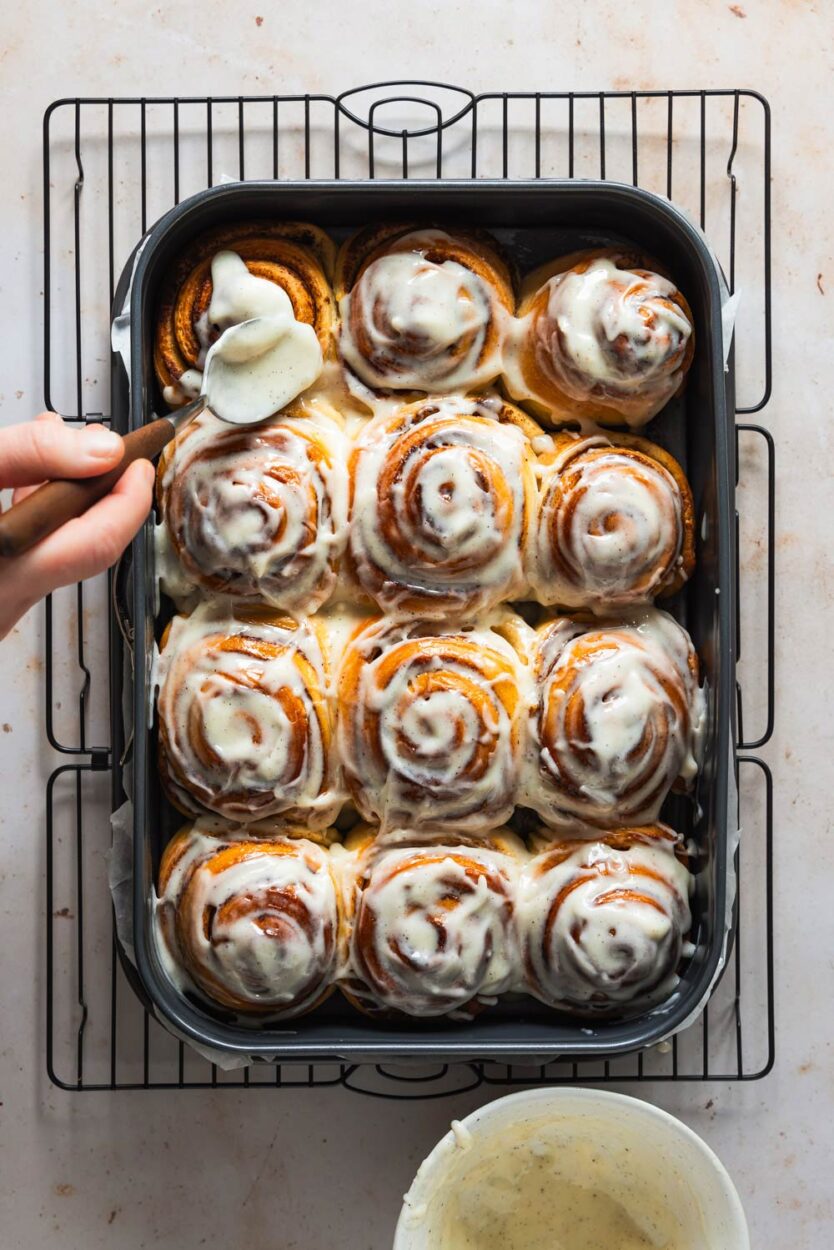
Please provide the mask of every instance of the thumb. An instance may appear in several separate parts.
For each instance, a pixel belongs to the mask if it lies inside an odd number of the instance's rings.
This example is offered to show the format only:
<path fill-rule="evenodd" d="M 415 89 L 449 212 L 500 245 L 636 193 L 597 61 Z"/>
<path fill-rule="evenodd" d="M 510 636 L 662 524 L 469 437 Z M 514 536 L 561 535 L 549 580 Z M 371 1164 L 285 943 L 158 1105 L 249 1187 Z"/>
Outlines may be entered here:
<path fill-rule="evenodd" d="M 70 428 L 57 414 L 43 414 L 33 422 L 8 427 L 0 432 L 0 487 L 17 487 L 65 477 L 85 477 L 102 473 L 114 467 L 123 456 L 123 443 L 119 435 L 101 426 L 88 426 L 81 429 Z"/>

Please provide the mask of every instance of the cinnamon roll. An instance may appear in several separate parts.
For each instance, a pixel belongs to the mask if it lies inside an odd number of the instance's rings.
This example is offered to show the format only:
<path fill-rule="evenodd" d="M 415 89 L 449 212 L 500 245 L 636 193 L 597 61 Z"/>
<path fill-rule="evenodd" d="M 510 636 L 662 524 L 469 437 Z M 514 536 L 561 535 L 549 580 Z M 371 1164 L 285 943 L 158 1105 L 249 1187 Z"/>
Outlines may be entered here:
<path fill-rule="evenodd" d="M 214 1002 L 241 1014 L 293 1017 L 312 1010 L 333 990 L 339 951 L 341 906 L 340 895 L 327 848 L 300 837 L 255 838 L 245 829 L 234 835 L 214 835 L 198 823 L 179 832 L 166 848 L 160 866 L 157 922 L 174 982 L 189 982 Z"/>
<path fill-rule="evenodd" d="M 553 450 L 539 457 L 540 484 L 537 523 L 529 547 L 528 579 L 540 603 L 597 611 L 624 607 L 674 593 L 688 579 L 695 565 L 694 511 L 691 489 L 679 464 L 669 453 L 647 440 L 625 434 L 584 438 L 563 432 L 553 436 Z"/>
<path fill-rule="evenodd" d="M 356 857 L 346 901 L 349 948 L 348 966 L 340 988 L 352 1004 L 369 1014 L 403 1013 L 415 1017 L 469 1018 L 518 980 L 518 957 L 515 924 L 515 892 L 519 865 L 524 861 L 523 845 L 512 835 L 498 830 L 488 841 L 424 842 L 418 845 L 380 845 L 367 834 L 347 844 Z M 404 830 L 399 837 L 404 844 L 409 836 Z"/>
<path fill-rule="evenodd" d="M 654 825 L 603 833 L 597 841 L 567 841 L 555 844 L 533 856 L 521 875 L 517 905 L 525 975 L 530 992 L 547 1005 L 585 1014 L 608 1013 L 634 1003 L 642 1007 L 669 997 L 676 984 L 680 961 L 692 948 L 686 940 L 691 924 L 689 900 L 694 881 L 681 855 L 681 838 L 666 826 Z"/>
<path fill-rule="evenodd" d="M 336 307 L 331 284 L 335 247 L 325 232 L 313 225 L 291 222 L 254 222 L 218 228 L 196 238 L 174 265 L 164 286 L 158 310 L 154 353 L 155 371 L 166 402 L 173 408 L 200 394 L 206 352 L 224 329 L 257 316 L 290 316 L 314 329 L 324 358 L 333 354 Z"/>
<path fill-rule="evenodd" d="M 283 824 L 298 822 L 312 828 L 324 828 L 335 818 L 341 800 L 332 745 L 332 728 L 328 694 L 329 667 L 319 620 L 297 621 L 264 607 L 227 607 L 223 603 L 205 602 L 188 617 L 176 617 L 163 640 L 158 672 L 159 763 L 162 780 L 171 801 L 189 816 L 207 811 L 239 823 L 280 818 Z"/>
<path fill-rule="evenodd" d="M 569 255 L 534 272 L 523 283 L 517 323 L 504 352 L 504 379 L 511 396 L 531 403 L 534 411 L 555 423 L 583 418 L 632 427 L 644 426 L 683 386 L 694 352 L 693 317 L 687 301 L 671 280 L 654 271 L 652 263 L 639 256 L 614 249 L 596 249 Z"/>
<path fill-rule="evenodd" d="M 341 323 L 340 350 L 347 367 L 368 387 L 375 391 L 386 390 L 438 393 L 479 390 L 500 375 L 502 342 L 515 303 L 510 273 L 489 237 L 473 232 L 451 234 L 439 229 L 413 229 L 401 226 L 373 226 L 359 232 L 343 246 L 338 257 L 335 283 L 340 302 Z"/>
<path fill-rule="evenodd" d="M 524 622 L 508 613 L 491 623 L 456 627 L 417 621 L 398 623 L 383 618 L 369 622 L 353 636 L 342 662 L 338 685 L 337 741 L 347 784 L 358 810 L 366 820 L 379 820 L 385 829 L 397 826 L 472 831 L 491 829 L 511 816 L 521 755 L 523 665 L 518 655 Z"/>
<path fill-rule="evenodd" d="M 350 557 L 358 583 L 384 610 L 436 616 L 452 611 L 473 613 L 513 597 L 524 587 L 523 553 L 535 497 L 535 479 L 529 433 L 539 428 L 514 407 L 499 401 L 448 396 L 403 407 L 391 417 L 378 417 L 367 424 L 350 456 Z"/>
<path fill-rule="evenodd" d="M 162 522 L 159 545 L 163 589 L 180 601 L 194 588 L 244 599 L 263 598 L 274 606 L 291 612 L 315 610 L 328 598 L 334 586 L 338 561 L 347 537 L 347 447 L 338 414 L 327 406 L 296 403 L 278 416 L 256 426 L 232 427 L 205 412 L 187 425 L 161 455 L 157 479 L 157 499 Z"/>
<path fill-rule="evenodd" d="M 529 720 L 530 746 L 523 788 L 524 800 L 550 826 L 563 829 L 582 824 L 605 827 L 654 821 L 673 783 L 687 784 L 696 776 L 705 712 L 705 696 L 698 683 L 698 660 L 688 634 L 669 614 L 647 607 L 617 619 L 593 621 L 560 616 L 539 629 L 534 664 L 536 695 Z"/>

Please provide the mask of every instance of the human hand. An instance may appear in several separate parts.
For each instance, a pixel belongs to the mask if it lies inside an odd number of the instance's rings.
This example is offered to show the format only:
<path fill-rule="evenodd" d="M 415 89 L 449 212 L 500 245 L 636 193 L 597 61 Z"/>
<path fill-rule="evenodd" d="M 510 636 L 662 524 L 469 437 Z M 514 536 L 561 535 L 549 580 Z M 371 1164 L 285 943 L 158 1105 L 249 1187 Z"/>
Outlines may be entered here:
<path fill-rule="evenodd" d="M 140 527 L 151 506 L 154 472 L 150 461 L 140 460 L 131 463 L 110 494 L 93 505 L 83 516 L 70 520 L 23 555 L 0 559 L 0 640 L 39 599 L 58 587 L 89 578 L 114 563 Z M 99 425 L 76 430 L 64 424 L 60 416 L 49 412 L 41 414 L 32 422 L 0 429 L 0 488 L 14 487 L 13 503 L 19 502 L 42 482 L 59 478 L 80 478 L 101 474 L 117 466 L 124 452 L 121 437 Z"/>

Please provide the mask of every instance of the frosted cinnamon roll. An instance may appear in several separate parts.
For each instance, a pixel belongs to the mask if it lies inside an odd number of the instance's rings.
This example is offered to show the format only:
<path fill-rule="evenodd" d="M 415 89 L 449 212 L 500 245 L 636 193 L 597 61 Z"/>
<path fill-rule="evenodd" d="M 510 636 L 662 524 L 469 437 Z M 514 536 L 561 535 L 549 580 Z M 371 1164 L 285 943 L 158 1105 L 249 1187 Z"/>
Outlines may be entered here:
<path fill-rule="evenodd" d="M 205 831 L 200 823 L 182 830 L 167 846 L 160 865 L 157 919 L 172 978 L 186 989 L 189 981 L 210 1000 L 241 1014 L 295 1017 L 316 1007 L 333 989 L 339 950 L 341 903 L 328 849 L 298 836 L 256 840 L 247 829 L 226 837 Z"/>
<path fill-rule="evenodd" d="M 523 284 L 517 322 L 504 354 L 504 379 L 512 397 L 530 402 L 535 412 L 556 423 L 581 418 L 634 427 L 645 425 L 683 386 L 694 352 L 693 317 L 687 301 L 672 281 L 654 271 L 650 261 L 615 249 L 598 249 L 574 254 L 534 271 Z"/>
<path fill-rule="evenodd" d="M 331 823 L 340 805 L 328 695 L 329 667 L 319 622 L 314 618 L 300 622 L 263 607 L 230 608 L 221 603 L 205 602 L 188 617 L 176 617 L 163 640 L 158 672 L 159 769 L 171 802 L 192 816 L 207 811 L 241 824 L 269 818 L 320 829 Z"/>
<path fill-rule="evenodd" d="M 449 396 L 406 406 L 390 417 L 378 417 L 366 425 L 350 457 L 350 557 L 358 583 L 385 610 L 436 616 L 452 611 L 476 612 L 513 597 L 524 587 L 523 554 L 534 501 L 535 483 L 529 431 L 539 428 L 514 407 L 499 401 Z"/>
<path fill-rule="evenodd" d="M 370 838 L 352 840 L 357 863 L 348 877 L 353 883 L 346 900 L 349 953 L 348 966 L 341 987 L 347 998 L 367 1014 L 403 1013 L 414 1017 L 470 1017 L 518 980 L 518 957 L 514 915 L 517 874 L 525 855 L 522 845 L 512 835 L 499 831 L 487 842 L 459 841 L 380 847 Z"/>
<path fill-rule="evenodd" d="M 688 579 L 695 565 L 694 508 L 690 487 L 680 465 L 666 451 L 647 440 L 625 434 L 582 438 L 565 432 L 553 436 L 553 449 L 539 457 L 540 483 L 536 526 L 529 546 L 528 578 L 539 602 L 570 608 L 587 608 L 596 612 L 625 607 L 673 593 Z"/>
<path fill-rule="evenodd" d="M 605 827 L 654 821 L 665 798 L 673 784 L 687 785 L 697 773 L 705 714 L 705 695 L 698 683 L 698 661 L 688 634 L 671 616 L 655 608 L 637 609 L 622 618 L 592 622 L 562 616 L 539 629 L 534 665 L 536 692 L 529 723 L 530 750 L 523 787 L 524 800 L 549 826 L 563 830 L 581 824 Z"/>
<path fill-rule="evenodd" d="M 338 682 L 337 742 L 347 785 L 359 811 L 366 820 L 378 820 L 386 830 L 396 826 L 472 831 L 491 829 L 511 816 L 521 758 L 521 735 L 524 706 L 521 690 L 526 670 L 518 655 L 526 625 L 510 612 L 488 624 L 456 627 L 417 621 L 397 623 L 382 618 L 369 622 L 352 637 L 343 659 Z"/>
<path fill-rule="evenodd" d="M 199 395 L 207 351 L 225 329 L 257 316 L 288 316 L 314 329 L 323 358 L 333 354 L 336 305 L 329 279 L 332 275 L 335 247 L 326 234 L 316 226 L 301 223 L 256 221 L 218 228 L 196 238 L 173 266 L 164 285 L 158 310 L 154 354 L 157 378 L 165 400 L 173 408 Z"/>
<path fill-rule="evenodd" d="M 523 872 L 516 900 L 526 982 L 531 993 L 548 1005 L 586 1014 L 609 1012 L 633 1003 L 642 1007 L 667 998 L 675 988 L 680 960 L 693 950 L 686 940 L 691 926 L 689 899 L 694 881 L 682 858 L 680 837 L 664 825 L 656 825 L 606 832 L 596 841 L 564 841 L 535 853 Z"/>
<path fill-rule="evenodd" d="M 479 390 L 500 375 L 503 337 L 515 303 L 509 271 L 489 238 L 476 233 L 450 233 L 437 229 L 410 229 L 399 226 L 373 226 L 361 231 L 344 245 L 338 257 L 335 283 L 341 312 L 340 351 L 349 369 L 370 389 L 438 393 Z"/>
<path fill-rule="evenodd" d="M 162 454 L 157 475 L 157 499 L 162 525 L 158 535 L 162 588 L 180 602 L 194 588 L 244 599 L 263 598 L 274 606 L 292 612 L 316 610 L 329 596 L 335 584 L 337 565 L 347 537 L 347 446 L 338 414 L 327 406 L 296 403 L 278 416 L 256 426 L 232 427 L 205 412 L 188 424 Z"/>

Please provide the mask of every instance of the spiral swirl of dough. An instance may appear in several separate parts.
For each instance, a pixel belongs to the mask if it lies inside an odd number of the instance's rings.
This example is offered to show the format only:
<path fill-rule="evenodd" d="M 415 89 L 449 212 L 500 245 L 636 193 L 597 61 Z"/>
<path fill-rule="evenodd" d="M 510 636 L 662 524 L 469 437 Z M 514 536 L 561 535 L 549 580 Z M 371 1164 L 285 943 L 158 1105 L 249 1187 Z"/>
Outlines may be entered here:
<path fill-rule="evenodd" d="M 264 608 L 237 608 L 232 614 L 225 604 L 206 602 L 187 617 L 175 617 L 160 656 L 158 710 L 160 771 L 171 801 L 190 816 L 208 811 L 237 822 L 280 817 L 283 822 L 299 821 L 314 829 L 329 825 L 342 799 L 336 785 L 330 710 L 327 697 L 328 671 L 317 621 L 299 622 Z"/>
<path fill-rule="evenodd" d="M 510 405 L 451 396 L 404 407 L 393 416 L 374 419 L 366 426 L 351 456 L 351 514 L 349 550 L 359 584 L 386 611 L 412 612 L 426 616 L 444 615 L 450 610 L 476 612 L 510 598 L 523 587 L 522 555 L 534 502 L 535 483 L 532 454 L 523 416 Z"/>
<path fill-rule="evenodd" d="M 570 608 L 589 608 L 597 612 L 643 602 L 679 589 L 694 567 L 694 510 L 690 488 L 679 465 L 667 452 L 643 439 L 630 438 L 627 444 L 600 436 L 579 440 L 570 435 L 557 435 L 555 455 L 543 466 L 536 533 L 531 544 L 529 579 L 540 602 Z"/>
<path fill-rule="evenodd" d="M 244 829 L 238 837 L 223 837 L 204 834 L 199 825 L 180 832 L 167 847 L 161 864 L 158 914 L 162 932 L 176 965 L 212 1000 L 241 1013 L 290 1017 L 312 1010 L 332 990 L 336 971 L 340 916 L 339 894 L 327 849 L 303 838 L 250 839 Z"/>
<path fill-rule="evenodd" d="M 539 631 L 535 665 L 537 695 L 530 722 L 531 745 L 524 799 L 553 828 L 568 828 L 579 823 L 603 827 L 654 821 L 667 794 L 675 780 L 691 781 L 697 771 L 705 709 L 704 691 L 699 688 L 697 659 L 689 636 L 670 615 L 648 607 L 621 618 L 592 624 L 562 617 L 546 624 Z"/>
<path fill-rule="evenodd" d="M 199 394 L 207 351 L 225 329 L 251 318 L 266 315 L 285 315 L 314 328 L 324 358 L 333 357 L 337 305 L 330 283 L 335 247 L 322 229 L 302 222 L 253 222 L 215 229 L 198 237 L 181 255 L 165 280 L 157 314 L 154 361 L 158 381 L 167 403 L 174 408 Z"/>
<path fill-rule="evenodd" d="M 160 543 L 163 590 L 182 601 L 189 587 L 243 599 L 261 598 L 286 611 L 313 611 L 328 598 L 336 582 L 337 564 L 347 538 L 347 445 L 338 423 L 322 406 L 295 405 L 276 418 L 252 427 L 232 427 L 205 413 L 193 420 L 166 449 L 159 465 L 157 495 L 162 521 Z"/>
<path fill-rule="evenodd" d="M 517 906 L 528 989 L 546 1004 L 586 1013 L 603 1012 L 634 1002 L 643 1007 L 672 993 L 691 922 L 689 899 L 693 878 L 676 854 L 681 839 L 664 825 L 630 828 L 602 835 L 598 841 L 560 843 L 534 856 L 522 874 Z"/>
<path fill-rule="evenodd" d="M 674 283 L 640 264 L 639 258 L 604 249 L 581 253 L 544 267 L 526 280 L 517 323 L 505 352 L 505 375 L 509 391 L 517 399 L 531 399 L 549 410 L 553 421 L 586 418 L 639 427 L 651 419 L 681 389 L 694 352 L 693 318 L 689 305 Z"/>
<path fill-rule="evenodd" d="M 346 245 L 349 259 L 338 266 L 344 281 L 352 284 L 340 301 L 341 324 L 340 350 L 347 365 L 369 387 L 375 390 L 406 390 L 429 393 L 466 392 L 483 387 L 500 374 L 503 337 L 513 305 L 513 295 L 507 270 L 489 245 L 477 238 L 430 229 L 409 232 L 392 238 L 389 227 L 364 233 L 361 238 Z"/>
<path fill-rule="evenodd" d="M 393 623 L 384 619 L 371 622 L 352 639 L 342 663 L 339 680 L 337 740 L 348 786 L 364 819 L 380 821 L 385 829 L 398 824 L 463 831 L 487 829 L 503 822 L 512 812 L 520 754 L 522 666 L 513 639 L 524 625 L 508 613 L 493 623 L 457 629 L 424 622 Z"/>
<path fill-rule="evenodd" d="M 392 1011 L 419 1017 L 469 1015 L 513 984 L 518 974 L 517 940 L 514 923 L 514 903 L 518 864 L 498 843 L 508 839 L 496 839 L 496 845 L 463 843 L 372 849 L 366 863 L 360 864 L 351 920 L 349 972 L 342 989 L 362 1009 L 370 1013 Z"/>

